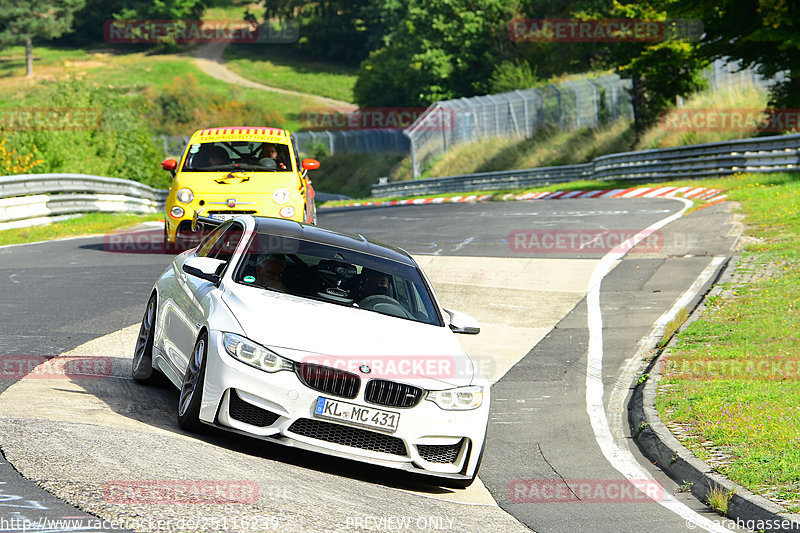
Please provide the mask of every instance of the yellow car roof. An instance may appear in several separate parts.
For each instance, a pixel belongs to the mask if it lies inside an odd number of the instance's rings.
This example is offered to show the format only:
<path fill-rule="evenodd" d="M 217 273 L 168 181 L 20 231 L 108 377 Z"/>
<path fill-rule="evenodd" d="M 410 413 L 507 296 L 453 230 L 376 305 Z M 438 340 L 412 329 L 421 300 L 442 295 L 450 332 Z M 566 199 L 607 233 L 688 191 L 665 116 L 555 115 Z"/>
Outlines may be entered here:
<path fill-rule="evenodd" d="M 211 128 L 196 131 L 191 137 L 189 144 L 209 142 L 232 141 L 257 141 L 288 144 L 289 136 L 287 131 L 279 128 L 259 127 L 223 127 L 221 128 Z"/>

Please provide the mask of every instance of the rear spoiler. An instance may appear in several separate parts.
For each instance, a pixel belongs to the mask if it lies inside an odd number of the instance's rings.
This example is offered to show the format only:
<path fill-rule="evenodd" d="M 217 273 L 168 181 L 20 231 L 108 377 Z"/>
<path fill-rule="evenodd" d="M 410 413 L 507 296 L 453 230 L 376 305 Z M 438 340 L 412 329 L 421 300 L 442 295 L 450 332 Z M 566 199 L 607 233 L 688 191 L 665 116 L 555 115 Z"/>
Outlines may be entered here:
<path fill-rule="evenodd" d="M 193 232 L 210 230 L 222 224 L 224 221 L 209 217 L 204 217 L 199 215 L 198 211 L 194 211 L 191 228 Z"/>

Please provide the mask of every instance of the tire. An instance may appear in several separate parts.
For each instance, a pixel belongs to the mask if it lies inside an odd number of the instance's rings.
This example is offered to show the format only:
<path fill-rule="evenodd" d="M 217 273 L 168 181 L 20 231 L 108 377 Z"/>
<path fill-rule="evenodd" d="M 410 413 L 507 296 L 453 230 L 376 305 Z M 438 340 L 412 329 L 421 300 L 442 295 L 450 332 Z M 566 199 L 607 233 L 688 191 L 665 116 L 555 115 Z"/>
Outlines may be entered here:
<path fill-rule="evenodd" d="M 157 312 L 157 295 L 154 293 L 149 300 L 142 321 L 133 355 L 131 375 L 133 380 L 140 384 L 147 385 L 153 385 L 158 383 L 160 379 L 159 372 L 153 368 L 152 363 L 155 324 Z"/>
<path fill-rule="evenodd" d="M 208 336 L 206 332 L 202 332 L 196 342 L 185 373 L 179 395 L 177 413 L 177 419 L 181 428 L 193 432 L 199 432 L 204 428 L 199 419 L 199 415 L 203 392 L 207 354 Z"/>
<path fill-rule="evenodd" d="M 176 247 L 175 243 L 170 243 L 168 239 L 168 235 L 165 223 L 164 236 L 164 252 L 171 255 L 176 253 Z"/>

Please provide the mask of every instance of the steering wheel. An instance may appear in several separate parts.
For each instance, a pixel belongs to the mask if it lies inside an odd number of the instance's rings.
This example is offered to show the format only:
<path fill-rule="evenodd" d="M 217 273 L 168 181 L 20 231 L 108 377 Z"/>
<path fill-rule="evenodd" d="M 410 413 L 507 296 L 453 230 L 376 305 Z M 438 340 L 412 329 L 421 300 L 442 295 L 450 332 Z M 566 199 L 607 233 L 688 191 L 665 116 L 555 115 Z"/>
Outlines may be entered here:
<path fill-rule="evenodd" d="M 385 314 L 412 319 L 414 318 L 398 301 L 391 297 L 384 295 L 372 295 L 364 298 L 358 302 L 358 306 L 380 312 Z"/>

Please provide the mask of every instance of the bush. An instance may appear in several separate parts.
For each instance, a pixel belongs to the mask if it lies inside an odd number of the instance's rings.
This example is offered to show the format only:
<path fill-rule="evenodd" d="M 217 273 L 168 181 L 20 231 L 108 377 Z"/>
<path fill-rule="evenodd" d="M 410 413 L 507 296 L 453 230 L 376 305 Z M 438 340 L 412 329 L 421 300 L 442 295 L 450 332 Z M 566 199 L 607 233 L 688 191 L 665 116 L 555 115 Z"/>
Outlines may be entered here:
<path fill-rule="evenodd" d="M 7 146 L 7 139 L 0 139 L 0 176 L 5 175 L 26 174 L 36 166 L 42 163 L 42 160 L 37 158 L 39 152 L 34 148 L 33 153 L 24 154 L 18 153 L 16 149 Z"/>
<path fill-rule="evenodd" d="M 160 188 L 168 186 L 169 178 L 157 164 L 163 157 L 163 152 L 152 138 L 154 133 L 143 118 L 144 110 L 141 99 L 122 90 L 94 86 L 75 80 L 45 83 L 40 92 L 26 94 L 22 99 L 11 104 L 14 108 L 22 110 L 53 110 L 88 109 L 96 111 L 101 118 L 100 123 L 86 124 L 76 131 L 49 129 L 40 124 L 28 131 L 7 129 L 4 133 L 8 139 L 8 144 L 19 153 L 35 154 L 40 161 L 35 170 L 39 173 L 81 173 L 130 179 Z"/>
<path fill-rule="evenodd" d="M 528 89 L 542 85 L 542 81 L 537 78 L 535 74 L 535 69 L 531 68 L 530 64 L 524 61 L 518 62 L 504 61 L 497 66 L 492 74 L 490 81 L 491 93 L 500 93 Z"/>
<path fill-rule="evenodd" d="M 148 121 L 158 133 L 173 135 L 188 135 L 200 128 L 222 126 L 259 126 L 282 127 L 285 121 L 279 111 L 261 107 L 257 103 L 243 101 L 234 89 L 228 94 L 213 93 L 201 88 L 193 74 L 182 77 L 175 77 L 170 85 L 160 91 L 149 88 L 145 89 L 144 96 L 147 108 Z"/>

